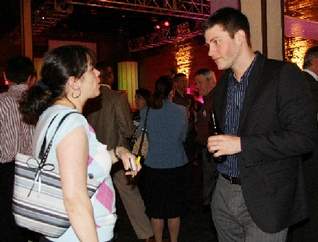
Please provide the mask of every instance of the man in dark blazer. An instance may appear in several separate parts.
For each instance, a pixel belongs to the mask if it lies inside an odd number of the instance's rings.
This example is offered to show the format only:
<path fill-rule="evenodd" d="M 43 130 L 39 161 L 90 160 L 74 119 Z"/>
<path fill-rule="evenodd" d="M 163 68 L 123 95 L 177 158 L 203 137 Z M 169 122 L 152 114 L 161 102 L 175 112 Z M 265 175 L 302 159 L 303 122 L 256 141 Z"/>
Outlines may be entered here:
<path fill-rule="evenodd" d="M 211 203 L 212 215 L 220 242 L 235 241 L 282 242 L 286 240 L 288 227 L 306 218 L 307 212 L 302 166 L 301 160 L 303 155 L 312 151 L 317 135 L 317 130 L 312 101 L 309 97 L 309 89 L 303 79 L 301 71 L 293 64 L 268 59 L 258 52 L 254 53 L 251 48 L 249 23 L 247 17 L 238 10 L 230 8 L 223 8 L 211 15 L 205 24 L 205 39 L 209 49 L 208 55 L 214 60 L 218 68 L 225 71 L 213 92 L 213 102 L 214 112 L 224 134 L 208 137 L 208 149 L 215 157 L 226 156 L 224 162 L 216 164 L 219 175 Z"/>
<path fill-rule="evenodd" d="M 309 83 L 313 99 L 314 99 L 315 104 L 316 112 L 318 112 L 318 46 L 313 46 L 306 51 L 304 58 L 303 69 L 303 73 L 305 77 L 305 80 Z"/>
<path fill-rule="evenodd" d="M 312 153 L 304 156 L 303 165 L 306 188 L 308 200 L 309 210 L 309 218 L 296 225 L 291 228 L 288 241 L 291 242 L 316 242 L 318 237 L 318 232 L 317 228 L 318 222 L 318 181 L 317 177 L 318 169 L 318 141 Z M 318 120 L 318 46 L 313 46 L 307 50 L 304 57 L 303 70 L 303 74 L 306 82 L 309 84 L 311 92 L 311 97 L 313 98 L 315 105 L 315 112 L 317 116 L 317 122 Z M 318 121 L 317 123 L 317 129 L 318 127 Z"/>
<path fill-rule="evenodd" d="M 106 62 L 101 62 L 96 65 L 96 68 L 100 71 L 101 87 L 101 94 L 98 98 L 94 99 L 87 103 L 86 110 L 88 120 L 94 129 L 98 140 L 107 145 L 107 149 L 113 149 L 117 146 L 123 146 L 128 148 L 128 139 L 132 136 L 133 130 L 133 126 L 130 108 L 127 97 L 126 92 L 112 90 L 111 88 L 114 78 L 112 69 Z M 124 173 L 123 169 L 116 169 L 112 175 L 113 181 L 122 201 L 133 228 L 138 238 L 142 241 L 150 241 L 150 239 L 153 235 L 151 224 L 149 219 L 145 213 L 145 209 L 143 201 L 138 188 L 136 185 L 130 183 Z"/>

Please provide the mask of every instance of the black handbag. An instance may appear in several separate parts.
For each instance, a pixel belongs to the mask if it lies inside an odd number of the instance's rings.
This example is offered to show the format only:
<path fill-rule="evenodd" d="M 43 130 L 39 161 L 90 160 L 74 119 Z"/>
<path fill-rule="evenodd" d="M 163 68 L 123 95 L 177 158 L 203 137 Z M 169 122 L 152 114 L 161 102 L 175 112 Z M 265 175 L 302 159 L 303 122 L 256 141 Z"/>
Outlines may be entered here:
<path fill-rule="evenodd" d="M 146 117 L 145 115 L 144 125 L 142 129 L 142 131 L 139 137 L 137 137 L 134 144 L 132 149 L 132 153 L 137 157 L 137 161 L 139 159 L 140 162 L 143 163 L 143 161 L 147 154 L 148 148 L 148 139 L 146 134 L 147 132 L 147 123 L 149 110 L 149 106 L 146 111 Z"/>

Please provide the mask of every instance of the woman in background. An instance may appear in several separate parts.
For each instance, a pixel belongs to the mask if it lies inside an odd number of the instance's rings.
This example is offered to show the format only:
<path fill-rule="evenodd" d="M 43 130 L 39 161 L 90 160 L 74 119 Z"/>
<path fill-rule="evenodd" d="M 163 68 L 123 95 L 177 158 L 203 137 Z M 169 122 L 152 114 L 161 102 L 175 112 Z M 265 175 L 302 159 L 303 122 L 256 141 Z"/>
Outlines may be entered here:
<path fill-rule="evenodd" d="M 144 174 L 145 198 L 146 212 L 150 216 L 156 242 L 162 242 L 162 237 L 164 225 L 164 219 L 167 219 L 170 238 L 170 242 L 177 242 L 179 233 L 180 223 L 180 216 L 185 212 L 185 203 L 187 167 L 188 161 L 184 150 L 183 143 L 185 139 L 187 130 L 187 115 L 185 107 L 176 104 L 171 101 L 173 96 L 173 83 L 170 77 L 166 76 L 162 76 L 156 81 L 154 94 L 149 103 L 149 110 L 147 124 L 147 133 L 149 145 L 147 157 L 144 163 Z M 141 111 L 141 122 L 140 127 L 143 127 L 143 121 L 145 120 L 146 108 Z"/>
<path fill-rule="evenodd" d="M 136 110 L 133 114 L 133 119 L 134 125 L 136 129 L 135 128 L 136 132 L 138 127 L 139 127 L 140 121 L 140 111 L 147 106 L 148 106 L 151 93 L 148 89 L 142 88 L 140 88 L 136 90 L 135 95 L 135 102 Z M 135 136 L 135 131 L 134 134 Z"/>
<path fill-rule="evenodd" d="M 134 157 L 124 147 L 116 147 L 114 151 L 108 152 L 105 145 L 101 144 L 96 138 L 94 131 L 90 127 L 82 114 L 82 110 L 86 101 L 99 95 L 99 71 L 94 68 L 94 54 L 88 49 L 81 46 L 64 46 L 52 50 L 45 57 L 41 72 L 42 79 L 33 87 L 29 91 L 20 104 L 23 115 L 38 118 L 33 144 L 33 156 L 37 158 L 47 129 L 47 137 L 51 137 L 60 121 L 67 113 L 77 111 L 67 117 L 58 130 L 47 159 L 54 164 L 54 171 L 60 174 L 65 208 L 68 214 L 71 225 L 60 238 L 47 238 L 42 241 L 78 242 L 104 242 L 112 240 L 114 227 L 116 219 L 115 208 L 115 193 L 109 173 L 112 163 L 121 158 L 125 169 L 131 168 L 135 171 L 128 173 L 134 176 L 140 168 L 135 166 L 133 161 L 130 165 L 129 160 L 134 161 Z M 91 199 L 89 198 L 86 185 L 88 175 L 102 182 Z M 52 124 L 48 127 L 52 120 Z"/>

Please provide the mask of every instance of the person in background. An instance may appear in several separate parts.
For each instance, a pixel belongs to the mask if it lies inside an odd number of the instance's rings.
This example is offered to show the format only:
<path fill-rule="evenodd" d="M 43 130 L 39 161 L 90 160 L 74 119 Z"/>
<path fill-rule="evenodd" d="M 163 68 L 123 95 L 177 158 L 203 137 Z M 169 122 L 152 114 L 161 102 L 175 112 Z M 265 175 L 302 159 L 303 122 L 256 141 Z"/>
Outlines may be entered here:
<path fill-rule="evenodd" d="M 29 58 L 22 56 L 17 56 L 8 60 L 3 74 L 5 79 L 9 84 L 9 89 L 7 92 L 0 94 L 0 135 L 1 139 L 0 148 L 0 212 L 0 226 L 2 231 L 0 241 L 7 242 L 7 241 L 18 242 L 28 241 L 32 236 L 35 241 L 36 236 L 16 226 L 11 208 L 13 191 L 15 162 L 14 161 L 15 155 L 19 152 L 27 154 L 31 154 L 32 142 L 32 137 L 34 130 L 34 125 L 26 123 L 23 119 L 18 107 L 22 95 L 28 88 L 28 86 L 32 86 L 36 80 L 36 72 L 33 63 Z"/>
<path fill-rule="evenodd" d="M 303 69 L 303 73 L 305 77 L 305 80 L 309 83 L 313 99 L 314 99 L 315 103 L 316 110 L 318 113 L 318 46 L 313 46 L 306 51 L 304 58 Z"/>
<path fill-rule="evenodd" d="M 210 133 L 210 129 L 209 125 L 211 125 L 210 121 L 212 112 L 212 97 L 213 89 L 216 84 L 216 78 L 214 73 L 211 69 L 203 68 L 196 71 L 194 75 L 195 86 L 199 93 L 199 95 L 203 97 L 204 103 L 203 105 L 197 114 L 197 119 L 195 123 L 196 132 L 197 134 L 196 138 L 196 142 L 200 145 L 199 149 L 201 152 L 202 167 L 203 183 L 203 205 L 209 205 L 213 186 L 210 184 L 216 181 L 215 176 L 216 172 L 215 167 L 215 163 L 212 162 L 211 157 L 206 147 L 208 138 Z"/>
<path fill-rule="evenodd" d="M 213 193 L 211 205 L 213 219 L 220 242 L 237 241 L 280 242 L 286 241 L 287 230 L 292 225 L 308 217 L 302 166 L 302 156 L 313 150 L 317 136 L 316 116 L 308 87 L 304 81 L 300 69 L 294 64 L 268 59 L 259 52 L 254 52 L 251 47 L 249 22 L 246 16 L 237 9 L 229 8 L 222 8 L 213 13 L 205 23 L 205 41 L 209 48 L 208 54 L 215 62 L 219 70 L 224 70 L 223 75 L 213 91 L 213 110 L 218 123 L 224 134 L 209 136 L 207 145 L 209 152 L 215 157 L 225 157 L 217 165 L 217 170 L 219 174 L 216 186 Z"/>
<path fill-rule="evenodd" d="M 169 233 L 171 242 L 177 242 L 180 228 L 180 217 L 185 213 L 185 200 L 187 188 L 186 186 L 188 166 L 187 167 L 188 160 L 184 150 L 183 143 L 186 137 L 187 125 L 187 115 L 186 108 L 172 102 L 173 90 L 173 82 L 169 76 L 162 76 L 155 82 L 155 89 L 152 97 L 149 103 L 149 108 L 147 123 L 148 149 L 147 157 L 144 162 L 143 172 L 146 212 L 150 218 L 156 242 L 162 242 L 163 231 L 164 227 L 164 220 L 167 219 Z M 146 113 L 146 109 L 141 110 L 141 122 L 139 132 L 141 132 L 141 127 L 143 127 Z"/>
<path fill-rule="evenodd" d="M 308 154 L 303 157 L 304 161 L 303 162 L 304 175 L 309 206 L 309 219 L 298 224 L 292 227 L 289 234 L 288 242 L 315 242 L 318 237 L 317 223 L 318 225 L 318 192 L 317 194 L 318 186 L 317 174 L 318 168 L 318 141 L 312 153 Z M 314 101 L 315 105 L 315 112 L 317 116 L 317 130 L 318 128 L 318 46 L 313 46 L 306 51 L 304 58 L 303 69 L 303 73 L 305 80 L 309 86 L 311 91 L 311 96 Z"/>
<path fill-rule="evenodd" d="M 134 112 L 133 117 L 134 126 L 137 127 L 139 126 L 140 118 L 140 110 L 148 106 L 150 97 L 151 97 L 151 93 L 148 89 L 142 88 L 140 88 L 136 90 L 135 94 L 135 98 L 136 112 Z"/>
<path fill-rule="evenodd" d="M 174 83 L 174 87 L 175 93 L 174 92 L 173 102 L 177 104 L 185 106 L 188 109 L 186 110 L 190 110 L 191 106 L 192 106 L 193 98 L 192 96 L 186 93 L 188 79 L 186 75 L 183 73 L 176 73 L 173 79 Z"/>
<path fill-rule="evenodd" d="M 188 127 L 186 140 L 185 140 L 184 144 L 186 152 L 190 161 L 194 161 L 195 157 L 195 146 L 194 142 L 196 134 L 194 125 L 195 115 L 194 104 L 195 102 L 193 96 L 189 94 L 187 94 L 187 84 L 188 80 L 187 76 L 183 73 L 177 73 L 174 77 L 173 79 L 174 83 L 174 91 L 173 102 L 182 106 L 186 107 L 188 118 Z"/>
<path fill-rule="evenodd" d="M 42 241 L 49 241 L 72 242 L 76 241 L 91 242 L 100 242 L 111 241 L 113 237 L 113 231 L 116 220 L 115 207 L 115 194 L 110 175 L 110 170 L 113 163 L 121 159 L 126 170 L 131 170 L 125 174 L 135 176 L 141 167 L 135 164 L 134 156 L 124 147 L 116 146 L 112 151 L 107 151 L 106 146 L 98 141 L 95 134 L 82 114 L 83 107 L 88 99 L 96 97 L 100 94 L 100 86 L 99 71 L 95 69 L 94 64 L 95 56 L 90 50 L 82 46 L 71 45 L 55 48 L 46 54 L 41 71 L 41 80 L 29 90 L 21 101 L 20 109 L 24 116 L 30 116 L 38 118 L 33 141 L 33 156 L 37 158 L 47 131 L 47 135 L 52 135 L 60 121 L 67 113 L 74 112 L 64 120 L 57 133 L 47 159 L 53 164 L 55 173 L 60 174 L 65 208 L 68 214 L 71 225 L 60 238 L 43 238 Z M 89 174 L 102 182 L 91 199 L 89 198 L 86 184 Z"/>
<path fill-rule="evenodd" d="M 126 92 L 112 90 L 111 87 L 113 85 L 114 77 L 113 71 L 110 65 L 105 62 L 98 62 L 96 68 L 100 71 L 101 87 L 101 95 L 87 103 L 86 110 L 85 112 L 89 122 L 95 130 L 97 138 L 100 141 L 107 144 L 107 149 L 112 149 L 117 146 L 122 146 L 128 148 L 128 142 L 133 133 L 133 126 L 130 108 L 127 97 Z M 138 238 L 144 241 L 149 241 L 153 234 L 149 218 L 146 216 L 144 204 L 137 186 L 129 181 L 125 175 L 123 169 L 117 166 L 112 171 L 112 175 L 115 186 L 119 194 L 133 228 Z"/>

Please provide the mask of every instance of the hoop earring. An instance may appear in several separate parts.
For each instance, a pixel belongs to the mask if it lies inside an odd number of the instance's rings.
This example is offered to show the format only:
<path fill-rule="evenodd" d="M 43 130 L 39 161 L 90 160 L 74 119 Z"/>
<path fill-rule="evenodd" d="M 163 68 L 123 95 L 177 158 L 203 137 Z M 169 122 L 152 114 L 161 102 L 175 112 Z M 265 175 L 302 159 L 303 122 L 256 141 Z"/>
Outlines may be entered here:
<path fill-rule="evenodd" d="M 81 90 L 79 87 L 78 89 L 71 93 L 72 98 L 76 99 L 77 97 L 78 99 L 81 95 Z M 79 92 L 77 94 L 74 92 Z"/>

